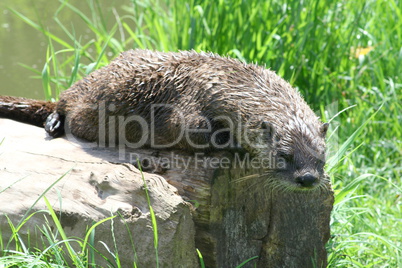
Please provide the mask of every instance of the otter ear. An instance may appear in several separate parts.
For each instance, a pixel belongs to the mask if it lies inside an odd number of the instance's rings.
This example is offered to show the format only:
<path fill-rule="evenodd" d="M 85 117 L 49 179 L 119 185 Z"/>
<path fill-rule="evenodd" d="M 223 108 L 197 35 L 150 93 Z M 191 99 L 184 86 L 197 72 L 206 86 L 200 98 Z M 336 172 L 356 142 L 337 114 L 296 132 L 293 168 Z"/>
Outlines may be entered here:
<path fill-rule="evenodd" d="M 329 126 L 329 123 L 323 123 L 321 126 L 320 130 L 323 137 L 325 137 Z"/>
<path fill-rule="evenodd" d="M 274 128 L 272 124 L 270 122 L 266 121 L 262 121 L 261 124 L 261 129 L 265 130 L 264 131 L 264 134 L 270 139 L 272 139 L 274 135 Z"/>

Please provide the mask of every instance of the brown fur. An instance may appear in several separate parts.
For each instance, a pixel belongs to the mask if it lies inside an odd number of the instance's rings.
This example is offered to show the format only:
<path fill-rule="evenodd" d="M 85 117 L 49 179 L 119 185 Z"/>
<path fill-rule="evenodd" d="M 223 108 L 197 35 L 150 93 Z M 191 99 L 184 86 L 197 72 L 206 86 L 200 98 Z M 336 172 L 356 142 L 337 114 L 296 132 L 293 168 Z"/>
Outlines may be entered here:
<path fill-rule="evenodd" d="M 273 72 L 263 67 L 208 53 L 197 53 L 193 51 L 174 53 L 153 52 L 146 50 L 131 50 L 123 53 L 109 64 L 86 77 L 61 94 L 55 110 L 58 115 L 65 119 L 67 131 L 78 137 L 91 141 L 110 143 L 120 143 L 123 139 L 130 143 L 134 143 L 140 140 L 143 134 L 147 139 L 145 146 L 151 146 L 148 132 L 144 133 L 137 123 L 131 121 L 126 124 L 121 123 L 131 116 L 141 116 L 149 124 L 155 120 L 155 139 L 158 145 L 169 145 L 180 136 L 182 129 L 201 130 L 210 127 L 210 131 L 190 131 L 190 140 L 198 144 L 209 144 L 207 149 L 214 150 L 213 140 L 224 149 L 241 147 L 253 157 L 261 159 L 268 157 L 285 160 L 286 168 L 280 170 L 275 168 L 267 169 L 263 176 L 289 181 L 288 189 L 304 188 L 303 181 L 313 177 L 317 179 L 313 184 L 321 186 L 325 176 L 323 169 L 325 145 L 324 139 L 327 126 L 322 124 L 297 91 Z M 179 142 L 168 147 L 193 151 L 196 150 L 188 138 L 182 137 Z M 169 107 L 161 107 L 151 119 L 151 104 L 169 104 Z"/>
<path fill-rule="evenodd" d="M 32 100 L 20 97 L 0 96 L 0 117 L 3 117 L 12 119 L 31 124 L 42 127 L 46 119 L 51 112 L 54 111 L 56 104 L 54 103 L 43 101 L 32 101 Z"/>

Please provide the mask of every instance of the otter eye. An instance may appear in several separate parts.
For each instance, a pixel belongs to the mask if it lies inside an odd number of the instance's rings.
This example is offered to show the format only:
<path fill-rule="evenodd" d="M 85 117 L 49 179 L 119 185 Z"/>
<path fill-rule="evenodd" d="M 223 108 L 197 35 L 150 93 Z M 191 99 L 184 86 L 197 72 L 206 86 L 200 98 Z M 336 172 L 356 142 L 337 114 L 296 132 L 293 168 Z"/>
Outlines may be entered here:
<path fill-rule="evenodd" d="M 261 128 L 265 130 L 270 130 L 272 126 L 268 121 L 262 121 L 261 124 Z"/>
<path fill-rule="evenodd" d="M 275 131 L 273 126 L 270 122 L 266 121 L 262 121 L 261 124 L 261 128 L 264 132 L 265 135 L 268 140 L 272 140 L 272 139 L 274 135 L 274 131 Z"/>
<path fill-rule="evenodd" d="M 284 159 L 287 163 L 288 161 L 288 163 L 293 161 L 293 155 L 288 153 L 280 152 L 279 154 L 278 152 L 278 157 Z"/>

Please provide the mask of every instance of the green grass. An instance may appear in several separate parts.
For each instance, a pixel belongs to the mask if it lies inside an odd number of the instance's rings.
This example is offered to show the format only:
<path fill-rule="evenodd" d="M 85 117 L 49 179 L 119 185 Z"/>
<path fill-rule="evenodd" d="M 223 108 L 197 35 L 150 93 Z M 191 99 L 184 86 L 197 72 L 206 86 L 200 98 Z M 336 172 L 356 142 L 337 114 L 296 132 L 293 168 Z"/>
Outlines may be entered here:
<path fill-rule="evenodd" d="M 101 258 L 111 267 L 121 268 L 120 258 L 118 252 L 119 245 L 115 239 L 114 226 L 114 218 L 119 217 L 124 222 L 125 220 L 122 215 L 112 215 L 88 226 L 84 237 L 70 237 L 65 233 L 60 220 L 60 215 L 53 209 L 51 204 L 46 197 L 46 193 L 56 185 L 68 172 L 53 183 L 38 197 L 18 223 L 14 223 L 7 215 L 3 215 L 8 220 L 9 230 L 0 230 L 0 251 L 2 255 L 0 258 L 0 267 L 25 267 L 23 268 L 49 267 L 53 268 L 60 267 L 75 267 L 79 268 L 100 267 L 96 260 L 96 257 Z M 95 244 L 94 240 L 96 227 L 110 221 L 111 225 L 111 233 L 114 241 L 114 245 L 106 245 L 102 240 Z M 35 226 L 35 230 L 29 229 L 28 232 L 21 232 L 25 225 L 39 216 L 45 218 L 45 223 L 41 226 Z M 157 241 L 157 225 L 154 213 L 151 211 L 151 220 L 154 231 L 155 238 Z M 46 205 L 47 209 L 41 210 L 35 210 L 34 207 L 42 198 Z M 127 231 L 130 236 L 130 243 L 135 257 L 135 247 L 131 232 L 125 223 Z M 109 252 L 109 256 L 103 255 L 99 248 L 100 244 Z M 146 190 L 147 199 L 150 210 L 153 210 Z M 2 231 L 11 235 L 8 240 L 4 237 Z M 135 258 L 132 267 L 136 268 L 137 266 Z M 61 205 L 63 201 L 60 196 L 59 204 Z M 156 249 L 156 256 L 158 256 L 157 246 Z M 7 190 L 11 185 L 2 191 Z M 113 246 L 113 251 L 109 248 Z M 156 266 L 159 267 L 158 262 Z"/>
<path fill-rule="evenodd" d="M 46 66 L 41 70 L 34 70 L 43 80 L 46 99 L 56 98 L 60 92 L 93 70 L 105 65 L 121 51 L 133 48 L 144 48 L 168 51 L 192 49 L 210 51 L 247 61 L 265 64 L 298 88 L 312 107 L 327 121 L 340 110 L 353 106 L 331 121 L 332 134 L 329 139 L 330 151 L 343 148 L 343 154 L 330 169 L 333 186 L 338 197 L 332 216 L 331 228 L 333 236 L 328 244 L 330 267 L 402 267 L 402 199 L 401 195 L 402 139 L 401 131 L 402 113 L 402 1 L 395 0 L 339 1 L 288 0 L 248 1 L 235 0 L 201 1 L 176 1 L 160 0 L 124 1 L 124 8 L 132 15 L 116 16 L 114 21 L 106 20 L 111 15 L 102 13 L 101 2 L 87 0 L 91 14 L 83 14 L 67 1 L 60 1 L 60 8 L 55 12 L 54 21 L 66 32 L 64 40 L 47 31 L 37 18 L 26 18 L 15 9 L 14 13 L 48 38 L 49 46 Z M 74 11 L 92 32 L 93 38 L 84 44 L 75 34 L 70 22 L 60 20 L 59 14 Z M 352 139 L 347 140 L 362 125 L 361 132 Z"/>
<path fill-rule="evenodd" d="M 93 262 L 91 262 L 96 254 L 100 254 L 108 263 L 119 263 L 115 260 L 109 260 L 98 251 L 94 246 L 93 239 L 96 227 L 106 221 L 113 220 L 114 216 L 102 220 L 92 225 L 86 233 L 84 238 L 67 237 L 60 222 L 58 213 L 57 215 L 46 197 L 46 193 L 56 185 L 65 175 L 64 175 L 53 183 L 38 197 L 18 223 L 14 223 L 7 215 L 3 215 L 8 220 L 10 237 L 7 242 L 4 238 L 0 230 L 0 251 L 4 256 L 0 257 L 0 267 L 69 267 L 71 264 L 78 268 L 95 267 Z M 34 230 L 30 229 L 27 234 L 21 234 L 21 231 L 28 222 L 39 215 L 43 215 L 47 222 L 41 226 L 36 226 Z M 34 211 L 35 204 L 43 198 L 48 209 L 44 210 Z M 36 244 L 31 243 L 31 236 L 42 239 Z M 80 252 L 74 251 L 73 245 L 79 248 Z M 47 216 L 51 216 L 52 222 L 48 222 Z M 52 225 L 56 227 L 53 230 Z"/>
<path fill-rule="evenodd" d="M 54 211 L 51 205 L 45 196 L 42 197 L 48 209 L 34 212 L 24 217 L 22 221 L 16 225 L 6 216 L 8 221 L 11 232 L 11 236 L 6 244 L 1 243 L 0 249 L 4 256 L 0 258 L 0 267 L 71 267 L 71 265 L 78 268 L 97 267 L 94 259 L 96 254 L 100 256 L 112 267 L 121 267 L 117 251 L 117 246 L 115 252 L 111 252 L 106 245 L 112 258 L 102 255 L 94 245 L 93 239 L 96 227 L 108 221 L 113 221 L 114 216 L 106 218 L 92 225 L 87 231 L 84 238 L 68 237 L 65 233 L 59 219 L 59 215 Z M 36 230 L 31 230 L 24 238 L 20 233 L 21 228 L 30 221 L 33 216 L 37 216 L 42 214 L 46 218 L 46 223 L 41 226 L 36 226 Z M 38 245 L 31 244 L 31 236 L 38 238 L 42 237 Z M 46 217 L 50 217 L 52 221 L 48 222 Z M 79 247 L 79 252 L 73 249 Z M 55 226 L 54 230 L 51 226 Z"/>

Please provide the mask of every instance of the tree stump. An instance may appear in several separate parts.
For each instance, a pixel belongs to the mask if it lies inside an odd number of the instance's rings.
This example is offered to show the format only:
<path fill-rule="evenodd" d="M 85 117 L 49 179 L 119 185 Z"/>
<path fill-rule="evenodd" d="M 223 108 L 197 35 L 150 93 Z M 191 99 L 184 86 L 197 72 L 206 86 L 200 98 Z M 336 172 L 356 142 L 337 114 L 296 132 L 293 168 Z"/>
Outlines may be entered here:
<path fill-rule="evenodd" d="M 241 159 L 228 152 L 217 152 L 209 154 L 191 154 L 175 151 L 131 150 L 124 148 L 99 148 L 81 141 L 69 141 L 69 137 L 45 141 L 45 132 L 35 127 L 0 119 L 0 140 L 4 137 L 19 141 L 28 140 L 25 145 L 41 142 L 44 146 L 51 148 L 56 155 L 66 150 L 74 150 L 77 155 L 74 161 L 78 164 L 85 163 L 87 155 L 113 165 L 123 165 L 132 171 L 131 175 L 124 173 L 132 181 L 141 181 L 141 177 L 134 166 L 138 158 L 145 171 L 160 173 L 157 177 L 175 187 L 181 199 L 193 205 L 192 216 L 195 227 L 195 236 L 187 220 L 188 216 L 185 208 L 176 211 L 172 219 L 177 224 L 171 226 L 169 232 L 177 234 L 174 238 L 177 244 L 181 238 L 185 247 L 195 251 L 191 239 L 202 254 L 206 267 L 235 267 L 248 260 L 246 267 L 326 267 L 327 261 L 325 245 L 329 238 L 329 224 L 333 201 L 333 194 L 332 190 L 324 191 L 281 192 L 270 188 L 263 177 L 259 178 L 253 175 L 262 173 L 258 170 L 247 169 L 241 165 Z M 179 262 L 164 267 L 179 267 L 188 263 L 195 267 L 193 255 L 186 250 L 175 256 Z M 3 182 L 7 167 L 7 154 L 2 153 L 0 171 L 0 182 Z M 155 190 L 160 197 L 152 198 L 163 214 L 163 199 L 165 195 Z M 45 163 L 34 165 L 30 162 L 25 164 L 33 171 L 41 169 Z M 155 183 L 155 189 L 168 189 L 164 182 Z M 171 237 L 166 228 L 158 235 Z M 27 155 L 34 155 L 33 149 L 26 148 Z M 168 257 L 172 252 L 167 245 L 165 252 Z M 145 173 L 148 179 L 156 175 Z M 112 197 L 105 196 L 105 203 Z M 133 207 L 133 200 L 126 202 Z M 18 130 L 17 138 L 12 136 Z M 48 158 L 54 157 L 50 151 Z M 166 196 L 172 195 L 169 189 Z M 130 228 L 136 228 L 134 223 Z M 164 219 L 170 219 L 165 215 Z M 21 166 L 22 170 L 27 167 Z M 183 261 L 187 258 L 188 262 Z"/>
<path fill-rule="evenodd" d="M 261 174 L 259 170 L 247 170 L 241 166 L 242 159 L 235 159 L 230 153 L 216 153 L 209 155 L 189 155 L 161 152 L 158 157 L 162 159 L 171 159 L 167 163 L 174 163 L 174 159 L 182 157 L 189 167 L 170 167 L 162 176 L 179 190 L 179 194 L 186 200 L 196 200 L 200 205 L 193 214 L 196 230 L 196 247 L 202 252 L 207 267 L 235 267 L 247 260 L 252 259 L 244 267 L 310 267 L 326 267 L 327 259 L 325 244 L 330 236 L 329 222 L 334 199 L 332 190 L 310 192 L 306 191 L 296 192 L 282 192 L 271 189 L 262 178 L 255 178 L 254 174 Z M 143 156 L 149 162 L 158 162 L 153 156 Z"/>

